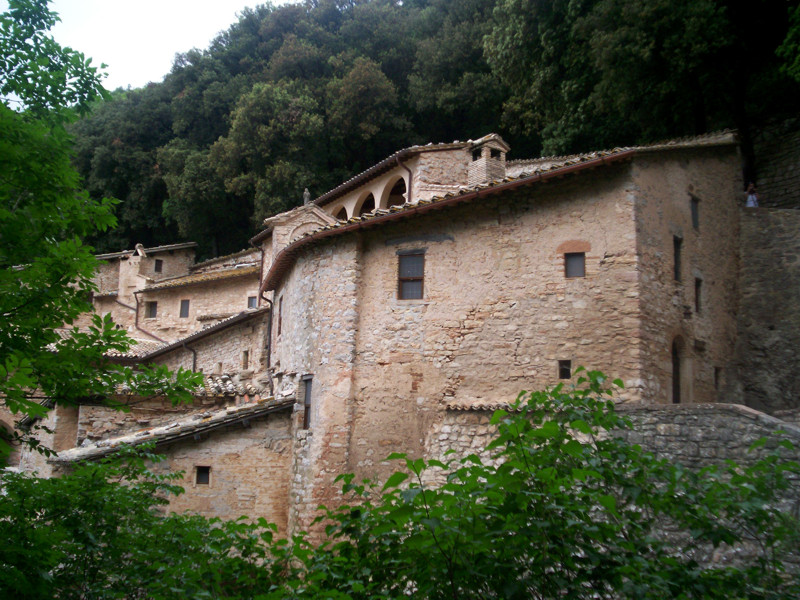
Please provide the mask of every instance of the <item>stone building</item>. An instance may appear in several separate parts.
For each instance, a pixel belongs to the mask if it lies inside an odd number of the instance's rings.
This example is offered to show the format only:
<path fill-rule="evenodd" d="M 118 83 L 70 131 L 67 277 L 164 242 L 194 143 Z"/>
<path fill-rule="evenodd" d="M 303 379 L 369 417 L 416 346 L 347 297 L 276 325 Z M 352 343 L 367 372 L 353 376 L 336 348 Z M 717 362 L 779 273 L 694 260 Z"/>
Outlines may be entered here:
<path fill-rule="evenodd" d="M 569 380 L 578 364 L 601 370 L 625 381 L 619 400 L 634 412 L 648 405 L 677 406 L 675 410 L 652 409 L 666 429 L 648 420 L 644 440 L 693 436 L 682 450 L 697 459 L 726 456 L 720 436 L 702 433 L 702 417 L 714 403 L 716 420 L 729 418 L 749 434 L 778 428 L 752 411 L 728 409 L 730 402 L 777 410 L 797 407 L 791 391 L 757 390 L 757 375 L 766 365 L 751 349 L 764 341 L 763 306 L 752 298 L 772 271 L 764 251 L 758 269 L 746 268 L 757 220 L 790 228 L 795 240 L 800 224 L 766 209 L 742 209 L 739 152 L 734 133 L 723 133 L 653 145 L 558 158 L 507 161 L 508 145 L 494 133 L 474 141 L 407 147 L 307 204 L 266 220 L 250 251 L 192 265 L 192 245 L 182 244 L 102 256 L 96 305 L 143 342 L 116 361 L 181 366 L 205 373 L 206 387 L 191 407 L 174 407 L 163 399 L 128 398 L 129 414 L 94 405 L 54 409 L 49 416 L 59 456 L 49 461 L 22 453 L 22 468 L 58 471 L 74 460 L 105 455 L 121 443 L 153 440 L 167 457 L 167 467 L 185 470 L 187 492 L 171 506 L 223 517 L 263 516 L 276 522 L 283 533 L 308 528 L 319 503 L 334 504 L 340 497 L 333 479 L 342 472 L 382 478 L 394 468 L 383 460 L 391 452 L 438 456 L 450 444 L 463 451 L 480 447 L 488 433 L 490 411 L 525 390 Z M 770 340 L 792 339 L 795 314 L 772 324 Z M 798 291 L 772 284 L 772 302 L 782 303 Z M 781 268 L 800 276 L 796 262 L 786 260 Z M 780 372 L 790 383 L 790 365 Z M 784 430 L 800 435 L 788 422 Z"/>

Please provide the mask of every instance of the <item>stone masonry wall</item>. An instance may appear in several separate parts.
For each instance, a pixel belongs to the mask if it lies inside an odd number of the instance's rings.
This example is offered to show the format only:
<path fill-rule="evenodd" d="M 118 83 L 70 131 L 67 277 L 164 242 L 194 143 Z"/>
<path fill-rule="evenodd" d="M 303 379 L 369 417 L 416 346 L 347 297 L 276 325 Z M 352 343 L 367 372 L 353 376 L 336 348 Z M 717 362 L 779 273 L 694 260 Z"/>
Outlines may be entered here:
<path fill-rule="evenodd" d="M 167 341 L 174 341 L 248 309 L 248 296 L 258 296 L 258 271 L 246 275 L 208 282 L 203 284 L 149 291 L 140 294 L 139 326 Z M 157 301 L 157 314 L 155 318 L 146 318 L 145 305 L 148 301 Z M 189 313 L 187 318 L 180 318 L 180 306 L 183 299 L 189 300 Z"/>
<path fill-rule="evenodd" d="M 673 340 L 677 340 L 680 365 L 680 401 L 684 403 L 718 401 L 736 380 L 733 353 L 736 335 L 738 260 L 738 190 L 739 162 L 735 146 L 676 153 L 660 153 L 636 158 L 633 168 L 633 181 L 629 193 L 636 196 L 636 219 L 642 315 L 643 365 L 642 374 L 643 398 L 656 402 L 672 402 Z M 680 281 L 675 278 L 674 237 L 680 238 Z M 696 201 L 698 222 L 695 228 L 692 217 L 692 198 Z"/>
<path fill-rule="evenodd" d="M 273 362 L 276 378 L 292 375 L 312 374 L 311 427 L 309 431 L 300 431 L 295 441 L 290 521 L 291 530 L 308 528 L 319 504 L 334 505 L 339 499 L 338 487 L 332 481 L 348 466 L 348 450 L 351 443 L 350 416 L 352 409 L 352 383 L 358 315 L 357 295 L 360 278 L 360 246 L 357 235 L 316 246 L 297 264 L 281 287 L 274 292 Z"/>
<path fill-rule="evenodd" d="M 292 448 L 290 412 L 279 412 L 251 421 L 247 425 L 237 424 L 221 430 L 211 431 L 199 441 L 184 441 L 156 450 L 167 459 L 158 465 L 161 470 L 184 471 L 184 480 L 177 483 L 185 488 L 185 493 L 171 499 L 168 510 L 179 513 L 186 511 L 226 519 L 235 519 L 244 515 L 252 519 L 263 517 L 278 525 L 278 535 L 287 535 L 289 504 L 289 478 Z M 210 484 L 196 484 L 196 470 L 198 466 L 210 467 Z"/>
<path fill-rule="evenodd" d="M 740 386 L 737 390 L 736 401 L 770 413 L 779 410 L 800 408 L 800 283 L 800 212 L 788 209 L 744 208 L 741 212 L 741 292 L 739 310 L 739 336 L 736 356 L 739 374 Z"/>
<path fill-rule="evenodd" d="M 754 136 L 754 147 L 756 158 L 757 183 L 760 206 L 778 208 L 800 208 L 800 119 L 792 119 L 763 128 Z"/>

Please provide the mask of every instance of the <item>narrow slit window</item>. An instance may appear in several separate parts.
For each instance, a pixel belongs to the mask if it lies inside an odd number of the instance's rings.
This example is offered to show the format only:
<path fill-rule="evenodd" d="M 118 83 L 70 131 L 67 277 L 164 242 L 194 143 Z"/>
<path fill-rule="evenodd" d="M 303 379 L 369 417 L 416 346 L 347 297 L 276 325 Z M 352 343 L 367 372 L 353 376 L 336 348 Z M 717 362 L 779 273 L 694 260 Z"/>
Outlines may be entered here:
<path fill-rule="evenodd" d="M 424 262 L 424 252 L 415 252 L 406 254 L 399 255 L 398 286 L 398 299 L 423 299 Z"/>
<path fill-rule="evenodd" d="M 558 360 L 558 373 L 559 379 L 570 379 L 572 375 L 571 370 L 571 360 Z"/>
<path fill-rule="evenodd" d="M 565 253 L 565 276 L 568 278 L 585 277 L 585 253 Z"/>
<path fill-rule="evenodd" d="M 246 371 L 249 367 L 249 351 L 245 349 L 242 353 L 241 364 L 242 362 L 242 369 Z"/>
<path fill-rule="evenodd" d="M 702 279 L 698 278 L 695 278 L 695 312 L 700 314 L 702 307 Z"/>
<path fill-rule="evenodd" d="M 278 314 L 277 331 L 277 335 L 280 336 L 282 331 L 282 314 L 283 298 L 281 297 L 278 302 Z"/>
<path fill-rule="evenodd" d="M 674 269 L 674 277 L 675 281 L 681 281 L 681 265 L 682 243 L 682 238 L 678 236 L 673 236 L 673 247 Z"/>
<path fill-rule="evenodd" d="M 700 200 L 694 197 L 690 197 L 690 201 L 691 215 L 692 225 L 695 230 L 699 230 L 699 206 Z"/>
<path fill-rule="evenodd" d="M 149 301 L 145 303 L 145 318 L 157 318 L 157 301 Z"/>
<path fill-rule="evenodd" d="M 162 273 L 163 269 L 163 260 L 159 259 L 155 259 L 154 264 L 154 272 L 158 273 Z"/>
<path fill-rule="evenodd" d="M 180 318 L 189 318 L 190 299 L 182 299 L 180 303 Z"/>
<path fill-rule="evenodd" d="M 211 466 L 196 466 L 196 474 L 195 483 L 198 485 L 210 485 L 210 474 Z"/>
<path fill-rule="evenodd" d="M 304 406 L 303 429 L 309 429 L 311 424 L 312 398 L 312 382 L 313 380 L 311 375 L 303 376 L 304 386 Z"/>

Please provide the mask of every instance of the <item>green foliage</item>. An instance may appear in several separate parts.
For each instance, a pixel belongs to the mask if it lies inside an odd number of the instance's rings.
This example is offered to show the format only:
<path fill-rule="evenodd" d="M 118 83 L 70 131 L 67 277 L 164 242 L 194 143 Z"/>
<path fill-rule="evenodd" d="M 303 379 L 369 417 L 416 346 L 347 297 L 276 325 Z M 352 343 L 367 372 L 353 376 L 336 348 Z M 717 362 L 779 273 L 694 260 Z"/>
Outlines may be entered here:
<path fill-rule="evenodd" d="M 79 55 L 68 49 L 62 50 L 38 28 L 51 26 L 55 17 L 45 8 L 47 3 L 12 1 L 10 15 L 2 15 L 3 43 L 15 51 L 0 64 L 4 90 L 18 94 L 29 110 L 20 113 L 0 105 L 0 319 L 0 399 L 12 413 L 37 417 L 46 414 L 43 398 L 70 405 L 87 398 L 109 397 L 119 385 L 141 390 L 142 394 L 169 393 L 177 402 L 189 398 L 186 386 L 197 384 L 198 377 L 182 371 L 173 379 L 162 369 L 151 368 L 138 371 L 110 363 L 103 354 L 110 349 L 124 351 L 130 347 L 131 341 L 108 320 L 95 317 L 89 330 L 63 332 L 80 314 L 92 309 L 87 295 L 94 290 L 92 280 L 96 264 L 91 248 L 81 240 L 114 225 L 113 200 L 92 200 L 85 191 L 80 191 L 79 178 L 71 163 L 71 141 L 64 128 L 68 107 L 60 102 L 81 101 L 103 94 L 96 75 L 81 58 L 88 71 L 49 71 L 47 65 L 73 64 Z M 35 57 L 41 69 L 27 70 L 14 62 Z M 0 455 L 8 452 L 8 445 L 0 439 Z"/>
<path fill-rule="evenodd" d="M 789 7 L 790 21 L 790 27 L 786 37 L 782 44 L 778 49 L 778 53 L 785 61 L 781 68 L 794 79 L 800 82 L 800 5 L 793 8 Z"/>
<path fill-rule="evenodd" d="M 798 556 L 798 521 L 775 508 L 776 494 L 786 493 L 799 466 L 770 455 L 745 469 L 733 464 L 693 472 L 654 457 L 615 435 L 631 425 L 616 413 L 604 376 L 592 371 L 579 379 L 579 389 L 569 390 L 560 386 L 546 392 L 523 393 L 509 411 L 497 411 L 492 420 L 499 433 L 488 448 L 493 458 L 473 455 L 446 463 L 394 456 L 405 461 L 406 470 L 391 476 L 381 490 L 369 482 L 356 486 L 349 475 L 343 481 L 357 503 L 327 512 L 328 530 L 334 541 L 308 563 L 309 597 L 325 597 L 325 590 L 334 589 L 352 598 L 397 598 L 410 591 L 418 598 L 794 598 L 800 590 L 800 579 L 786 575 L 786 558 Z M 732 568 L 698 563 L 723 545 L 744 544 L 754 555 L 739 554 L 743 564 Z M 444 481 L 441 486 L 430 486 L 431 478 Z"/>
<path fill-rule="evenodd" d="M 0 597 L 27 599 L 140 598 L 240 598 L 253 589 L 268 589 L 277 572 L 284 570 L 279 562 L 266 560 L 275 528 L 263 521 L 251 524 L 243 520 L 227 521 L 184 515 L 163 515 L 169 496 L 183 492 L 177 484 L 183 474 L 158 474 L 146 467 L 161 460 L 145 449 L 122 450 L 112 458 L 80 465 L 62 478 L 42 479 L 20 474 L 4 474 L 2 483 L 3 499 L 0 509 Z M 278 545 L 274 554 L 280 558 L 281 551 Z"/>
<path fill-rule="evenodd" d="M 84 55 L 69 48 L 61 48 L 47 32 L 59 20 L 57 14 L 47 10 L 48 0 L 9 0 L 7 13 L 0 14 L 0 93 L 3 105 L 8 107 L 14 102 L 37 119 L 49 119 L 55 115 L 62 117 L 65 109 L 73 106 L 80 111 L 85 109 L 89 101 L 106 93 L 100 84 L 101 74 Z"/>
<path fill-rule="evenodd" d="M 786 440 L 744 466 L 728 463 L 694 472 L 657 458 L 619 437 L 631 424 L 614 411 L 613 390 L 620 382 L 609 383 L 600 372 L 581 372 L 576 387 L 521 394 L 511 408 L 494 413 L 495 438 L 480 454 L 440 461 L 390 455 L 405 465 L 382 485 L 368 481 L 356 484 L 352 475 L 341 475 L 347 505 L 321 510 L 318 525 L 325 526 L 326 539 L 314 546 L 306 535 L 276 540 L 274 527 L 264 522 L 229 521 L 182 515 L 164 516 L 160 511 L 181 475 L 158 474 L 144 467 L 159 461 L 146 449 L 79 466 L 64 478 L 43 480 L 11 473 L 4 478 L 0 511 L 0 596 L 27 598 L 170 598 L 349 599 L 508 599 L 739 598 L 787 600 L 800 594 L 797 558 L 800 554 L 800 527 L 796 517 L 778 509 L 779 499 L 793 497 L 800 465 L 780 458 L 781 449 L 795 450 Z M 716 552 L 727 551 L 737 557 L 729 563 L 712 559 Z"/>

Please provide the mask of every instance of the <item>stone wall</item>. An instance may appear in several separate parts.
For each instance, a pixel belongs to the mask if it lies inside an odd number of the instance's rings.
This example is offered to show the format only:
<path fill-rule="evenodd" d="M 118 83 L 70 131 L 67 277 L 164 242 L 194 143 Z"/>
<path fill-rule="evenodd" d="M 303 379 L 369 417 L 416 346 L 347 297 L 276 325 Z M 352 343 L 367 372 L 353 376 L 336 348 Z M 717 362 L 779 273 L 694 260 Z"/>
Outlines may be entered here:
<path fill-rule="evenodd" d="M 741 292 L 739 308 L 739 337 L 736 353 L 740 383 L 735 400 L 766 412 L 800 408 L 800 279 L 800 212 L 788 209 L 741 209 Z"/>
<path fill-rule="evenodd" d="M 139 326 L 157 336 L 168 341 L 175 341 L 243 311 L 248 308 L 248 297 L 258 297 L 258 270 L 246 274 L 198 284 L 148 291 L 140 293 Z M 147 318 L 145 306 L 148 301 L 157 301 L 157 314 L 155 318 Z M 189 300 L 189 312 L 186 318 L 180 317 L 181 300 Z"/>
<path fill-rule="evenodd" d="M 636 198 L 637 264 L 641 293 L 642 382 L 643 398 L 658 402 L 711 402 L 719 400 L 735 377 L 733 354 L 736 335 L 738 260 L 738 156 L 734 147 L 645 155 L 634 162 L 632 185 L 628 192 Z M 673 342 L 677 345 L 680 369 L 678 397 L 673 399 Z M 675 238 L 680 240 L 680 280 L 675 277 Z M 693 222 L 692 209 L 694 201 L 697 221 Z"/>
<path fill-rule="evenodd" d="M 176 482 L 184 487 L 185 493 L 171 499 L 168 509 L 173 512 L 189 512 L 226 519 L 234 519 L 245 515 L 251 519 L 262 517 L 278 525 L 278 535 L 287 535 L 289 504 L 289 488 L 292 444 L 290 412 L 284 411 L 249 421 L 246 425 L 238 424 L 203 435 L 199 441 L 189 440 L 158 448 L 157 452 L 166 456 L 166 460 L 158 465 L 159 471 L 184 471 L 184 480 Z M 196 484 L 196 470 L 198 466 L 211 468 L 209 484 Z"/>
<path fill-rule="evenodd" d="M 754 138 L 757 178 L 760 206 L 778 208 L 800 208 L 800 119 L 792 119 L 765 127 L 758 131 Z"/>

